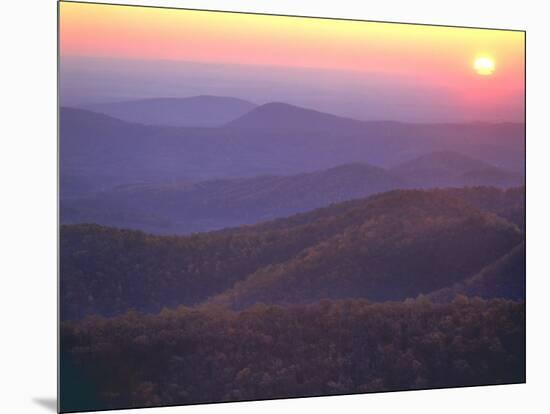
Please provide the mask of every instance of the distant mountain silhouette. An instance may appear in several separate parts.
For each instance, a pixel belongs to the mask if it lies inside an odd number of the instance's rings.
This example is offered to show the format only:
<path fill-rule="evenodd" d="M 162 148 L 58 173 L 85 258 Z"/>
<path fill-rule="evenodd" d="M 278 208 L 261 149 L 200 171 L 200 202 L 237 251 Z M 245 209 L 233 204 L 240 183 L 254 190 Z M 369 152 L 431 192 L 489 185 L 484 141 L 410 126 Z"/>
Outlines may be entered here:
<path fill-rule="evenodd" d="M 194 183 L 182 183 L 158 185 L 137 185 L 123 186 L 82 198 L 61 200 L 61 215 L 63 223 L 75 223 L 92 222 L 105 225 L 138 229 L 155 233 L 186 233 L 254 223 L 326 206 L 330 204 L 394 189 L 406 187 L 406 183 L 381 168 L 359 163 L 343 165 L 326 170 L 289 176 L 262 176 L 251 178 L 217 180 Z"/>
<path fill-rule="evenodd" d="M 133 182 L 145 179 L 154 179 L 159 176 L 166 177 L 162 172 L 162 159 L 157 159 L 162 153 L 162 146 L 171 130 L 165 128 L 153 127 L 130 123 L 102 114 L 80 109 L 61 107 L 60 112 L 60 176 L 62 197 L 80 195 L 89 192 L 128 182 Z"/>
<path fill-rule="evenodd" d="M 228 123 L 227 126 L 237 128 L 271 129 L 306 130 L 330 130 L 337 131 L 341 129 L 348 130 L 352 128 L 359 128 L 364 127 L 364 122 L 317 111 L 279 102 L 274 102 L 259 106 L 235 120 Z"/>
<path fill-rule="evenodd" d="M 516 123 L 485 123 L 481 122 L 463 123 L 410 124 L 392 121 L 361 121 L 278 102 L 274 102 L 259 106 L 237 119 L 227 124 L 228 128 L 249 129 L 262 132 L 261 137 L 269 138 L 273 135 L 282 135 L 289 141 L 299 133 L 302 139 L 308 136 L 315 136 L 319 145 L 324 145 L 327 138 L 338 139 L 341 145 L 345 142 L 354 146 L 357 151 L 363 151 L 362 145 L 368 144 L 371 152 L 370 157 L 366 154 L 364 159 L 369 162 L 381 165 L 392 164 L 391 158 L 401 161 L 430 152 L 458 152 L 486 161 L 496 167 L 517 172 L 523 170 L 524 138 L 524 124 Z M 515 149 L 516 153 L 512 155 L 511 148 Z"/>
<path fill-rule="evenodd" d="M 264 175 L 250 178 L 222 179 L 194 182 L 186 181 L 171 183 L 122 185 L 112 189 L 96 192 L 87 196 L 73 196 L 61 200 L 61 221 L 66 224 L 91 222 L 111 226 L 141 230 L 157 234 L 181 234 L 214 230 L 248 224 L 286 216 L 343 201 L 359 198 L 394 189 L 477 186 L 494 186 L 507 187 L 522 183 L 522 177 L 498 169 L 480 161 L 454 153 L 438 153 L 426 155 L 388 171 L 381 168 L 359 163 L 347 164 L 324 170 L 287 176 Z M 521 219 L 521 214 L 511 211 L 506 215 L 514 222 Z M 62 184 L 66 186 L 75 185 L 69 181 Z M 491 195 L 501 197 L 495 190 Z M 477 174 L 489 170 L 489 174 Z M 515 208 L 524 208 L 521 204 Z M 485 203 L 489 200 L 486 194 Z"/>
<path fill-rule="evenodd" d="M 427 187 L 438 187 L 477 185 L 495 185 L 508 187 L 522 185 L 524 177 L 518 173 L 512 173 L 496 167 L 490 164 L 453 151 L 439 151 L 420 156 L 390 169 L 395 175 L 405 178 L 412 186 Z"/>
<path fill-rule="evenodd" d="M 454 151 L 477 158 L 504 170 L 522 171 L 524 157 L 523 124 L 405 124 L 389 122 L 362 122 L 282 104 L 269 104 L 258 108 L 260 114 L 267 112 L 270 121 L 274 112 L 280 117 L 266 125 L 263 118 L 254 116 L 255 110 L 227 126 L 216 128 L 152 126 L 126 122 L 107 116 L 80 109 L 61 108 L 60 115 L 61 172 L 63 196 L 81 195 L 87 192 L 108 189 L 123 184 L 210 180 L 216 178 L 252 177 L 262 175 L 290 175 L 326 169 L 345 164 L 364 163 L 380 166 L 395 165 L 426 153 L 437 151 Z M 465 181 L 473 185 L 480 177 L 495 178 L 495 170 L 481 170 L 464 177 Z M 499 181 L 505 184 L 510 178 L 497 173 Z"/>
<path fill-rule="evenodd" d="M 517 186 L 522 185 L 525 181 L 523 174 L 508 171 L 498 168 L 489 167 L 484 169 L 477 170 L 473 170 L 466 172 L 460 176 L 458 181 L 464 185 L 491 185 L 504 187 Z"/>
<path fill-rule="evenodd" d="M 401 164 L 393 169 L 394 171 L 406 174 L 415 173 L 424 170 L 436 170 L 445 174 L 458 174 L 465 173 L 472 170 L 477 170 L 491 167 L 488 163 L 480 161 L 453 151 L 438 151 L 423 155 L 412 160 Z"/>
<path fill-rule="evenodd" d="M 121 102 L 92 104 L 86 105 L 84 109 L 106 114 L 126 121 L 150 125 L 173 126 L 201 126 L 210 127 L 222 125 L 241 116 L 255 107 L 256 105 L 246 100 L 228 97 L 202 95 L 185 98 L 163 98 L 145 99 Z"/>

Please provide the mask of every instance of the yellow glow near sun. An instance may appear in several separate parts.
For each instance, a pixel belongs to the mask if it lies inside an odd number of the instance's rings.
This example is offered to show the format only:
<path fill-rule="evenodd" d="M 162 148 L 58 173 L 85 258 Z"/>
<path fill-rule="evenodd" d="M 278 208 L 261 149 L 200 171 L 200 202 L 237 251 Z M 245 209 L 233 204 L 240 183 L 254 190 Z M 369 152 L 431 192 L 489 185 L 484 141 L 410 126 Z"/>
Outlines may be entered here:
<path fill-rule="evenodd" d="M 476 72 L 480 75 L 484 75 L 485 76 L 490 75 L 494 72 L 495 68 L 495 62 L 493 58 L 486 56 L 478 56 L 474 61 L 473 67 Z"/>

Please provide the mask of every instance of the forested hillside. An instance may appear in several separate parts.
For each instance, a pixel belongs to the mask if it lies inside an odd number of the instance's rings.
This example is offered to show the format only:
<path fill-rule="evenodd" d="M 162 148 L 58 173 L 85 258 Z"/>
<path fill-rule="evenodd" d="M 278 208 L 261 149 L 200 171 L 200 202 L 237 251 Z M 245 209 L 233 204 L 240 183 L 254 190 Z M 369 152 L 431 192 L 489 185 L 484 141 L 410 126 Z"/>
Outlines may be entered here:
<path fill-rule="evenodd" d="M 450 304 L 432 304 L 425 298 L 399 303 L 373 304 L 363 300 L 325 301 L 312 305 L 295 305 L 288 307 L 257 305 L 240 312 L 206 306 L 199 310 L 182 307 L 149 316 L 131 312 L 113 319 L 89 318 L 77 324 L 65 323 L 61 331 L 63 358 L 61 400 L 63 408 L 97 409 L 322 395 L 525 382 L 525 304 L 499 300 L 486 301 L 460 297 Z"/>
<path fill-rule="evenodd" d="M 154 236 L 140 232 L 108 228 L 95 225 L 71 225 L 61 227 L 61 311 L 63 319 L 76 319 L 89 314 L 116 315 L 132 308 L 153 313 L 167 306 L 196 305 L 208 300 L 240 307 L 259 302 L 281 303 L 310 302 L 325 298 L 343 298 L 356 297 L 374 300 L 399 300 L 445 288 L 473 276 L 520 244 L 524 236 L 517 226 L 489 211 L 508 211 L 523 204 L 506 192 L 490 189 L 464 190 L 400 190 L 352 201 L 257 225 L 189 236 Z"/>
<path fill-rule="evenodd" d="M 496 188 L 481 187 L 457 188 L 446 190 L 451 195 L 459 198 L 471 205 L 482 210 L 494 213 L 504 218 L 517 225 L 521 230 L 525 231 L 525 186 L 503 190 Z"/>
<path fill-rule="evenodd" d="M 240 308 L 259 302 L 280 304 L 312 302 L 325 298 L 365 298 L 378 301 L 406 299 L 451 285 L 475 273 L 484 266 L 491 263 L 521 242 L 523 236 L 516 226 L 491 214 L 483 213 L 442 192 L 396 191 L 368 199 L 367 203 L 347 211 L 346 217 L 360 217 L 361 222 L 345 228 L 339 232 L 304 250 L 291 260 L 260 268 L 244 280 L 236 283 L 234 287 L 213 299 L 214 303 L 225 303 Z"/>
<path fill-rule="evenodd" d="M 500 297 L 518 300 L 525 300 L 525 276 L 526 258 L 525 243 L 522 243 L 500 258 L 493 263 L 485 267 L 478 273 L 472 277 L 440 290 L 434 292 L 429 295 L 430 299 L 437 301 L 448 301 L 459 295 L 476 296 L 484 298 Z"/>

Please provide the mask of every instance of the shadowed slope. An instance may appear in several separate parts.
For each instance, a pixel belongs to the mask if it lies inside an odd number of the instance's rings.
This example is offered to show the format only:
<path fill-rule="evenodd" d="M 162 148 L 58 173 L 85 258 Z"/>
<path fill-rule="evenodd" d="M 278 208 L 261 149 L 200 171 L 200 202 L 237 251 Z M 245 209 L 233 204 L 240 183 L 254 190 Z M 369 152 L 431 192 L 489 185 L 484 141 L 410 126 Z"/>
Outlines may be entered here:
<path fill-rule="evenodd" d="M 213 303 L 226 303 L 238 308 L 246 307 L 257 302 L 286 304 L 290 303 L 311 302 L 324 298 L 341 298 L 360 297 L 378 301 L 398 300 L 439 289 L 460 280 L 495 260 L 521 241 L 522 236 L 516 227 L 495 216 L 485 214 L 442 192 L 396 191 L 372 197 L 363 206 L 347 211 L 346 217 L 361 216 L 360 223 L 344 228 L 338 233 L 303 251 L 294 259 L 258 270 L 232 289 L 213 299 Z"/>
<path fill-rule="evenodd" d="M 61 288 L 62 318 L 71 319 L 94 313 L 113 315 L 131 308 L 149 312 L 180 304 L 197 304 L 219 294 L 213 301 L 239 307 L 258 302 L 282 303 L 309 302 L 324 298 L 362 297 L 374 300 L 402 299 L 443 288 L 466 278 L 497 259 L 521 242 L 523 236 L 516 226 L 492 214 L 484 213 L 444 191 L 394 191 L 365 199 L 343 203 L 263 224 L 183 237 L 152 236 L 139 232 L 88 225 L 61 226 Z"/>
<path fill-rule="evenodd" d="M 525 268 L 526 264 L 525 251 L 525 243 L 521 243 L 505 255 L 484 268 L 474 276 L 452 286 L 433 292 L 428 296 L 435 301 L 449 301 L 454 299 L 458 295 L 475 296 L 486 298 L 501 297 L 516 300 L 525 300 Z"/>

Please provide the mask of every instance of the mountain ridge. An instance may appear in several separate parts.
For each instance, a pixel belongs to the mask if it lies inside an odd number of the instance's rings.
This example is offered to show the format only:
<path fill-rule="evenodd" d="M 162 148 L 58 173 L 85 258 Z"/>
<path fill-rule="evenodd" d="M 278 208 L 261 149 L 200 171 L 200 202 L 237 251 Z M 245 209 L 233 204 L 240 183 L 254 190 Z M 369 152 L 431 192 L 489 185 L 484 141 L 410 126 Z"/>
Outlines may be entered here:
<path fill-rule="evenodd" d="M 247 113 L 225 125 L 226 127 L 239 128 L 276 128 L 300 130 L 305 129 L 310 129 L 314 130 L 323 128 L 330 123 L 333 129 L 335 124 L 339 127 L 348 128 L 352 126 L 361 127 L 365 122 L 350 118 L 339 116 L 324 112 L 281 102 L 270 102 L 254 108 Z"/>
<path fill-rule="evenodd" d="M 120 186 L 116 189 L 98 193 L 85 197 L 61 200 L 62 223 L 94 222 L 100 224 L 139 229 L 161 234 L 214 230 L 224 227 L 255 223 L 304 211 L 355 198 L 365 197 L 372 194 L 406 186 L 400 178 L 388 173 L 383 169 L 363 163 L 352 163 L 319 171 L 288 176 L 267 175 L 250 178 L 209 180 L 195 183 L 190 182 Z"/>
<path fill-rule="evenodd" d="M 482 211 L 465 199 L 472 196 L 446 190 L 397 190 L 358 200 L 350 201 L 260 224 L 186 236 L 157 236 L 135 231 L 88 224 L 62 225 L 60 238 L 62 319 L 78 319 L 90 314 L 115 315 L 132 308 L 145 312 L 156 312 L 166 306 L 218 303 L 240 308 L 256 302 L 277 303 L 307 303 L 324 298 L 362 297 L 371 300 L 398 300 L 443 288 L 463 280 L 493 262 L 522 241 L 523 234 L 517 226 L 490 211 Z M 474 197 L 484 198 L 484 191 Z M 283 291 L 285 301 L 279 300 Z M 502 198 L 500 203 L 509 202 Z"/>
<path fill-rule="evenodd" d="M 423 176 L 415 173 L 415 169 L 385 169 L 364 163 L 349 163 L 318 171 L 285 176 L 273 175 L 263 175 L 249 178 L 219 179 L 194 182 L 186 180 L 169 183 L 149 183 L 117 186 L 113 189 L 94 193 L 86 197 L 61 199 L 61 222 L 66 223 L 93 222 L 106 225 L 139 229 L 159 234 L 182 234 L 200 231 L 207 231 L 259 222 L 302 212 L 340 202 L 364 197 L 396 189 L 496 185 L 506 188 L 524 183 L 522 178 L 500 170 L 496 167 L 491 167 L 492 175 L 471 175 L 466 178 L 461 173 L 469 168 L 490 165 L 458 154 L 451 155 L 460 161 L 467 160 L 466 165 L 457 165 L 442 172 L 431 169 Z"/>
<path fill-rule="evenodd" d="M 220 126 L 240 116 L 257 106 L 253 103 L 243 99 L 230 97 L 210 95 L 199 95 L 189 97 L 177 98 L 179 97 L 149 98 L 105 103 L 89 104 L 81 107 L 85 109 L 106 114 L 130 122 L 152 125 L 182 127 L 213 127 Z"/>
<path fill-rule="evenodd" d="M 290 175 L 326 169 L 343 164 L 362 162 L 386 168 L 433 151 L 450 150 L 474 157 L 509 171 L 523 171 L 523 127 L 505 127 L 498 125 L 467 125 L 455 126 L 352 122 L 339 117 L 333 124 L 333 116 L 322 117 L 325 123 L 312 121 L 306 125 L 299 124 L 293 129 L 275 127 L 249 128 L 217 127 L 176 127 L 144 125 L 122 121 L 80 109 L 60 108 L 60 150 L 62 183 L 69 183 L 61 188 L 63 195 L 81 195 L 92 190 L 103 190 L 111 187 L 139 182 L 158 183 L 184 181 L 202 181 L 222 177 L 226 178 L 249 177 L 261 175 Z M 464 179 L 473 184 L 481 177 L 486 176 L 506 182 L 510 177 L 485 171 Z M 310 123 L 323 128 L 311 131 Z"/>
<path fill-rule="evenodd" d="M 423 154 L 413 159 L 399 164 L 389 169 L 390 172 L 398 176 L 406 177 L 410 184 L 422 187 L 443 187 L 488 184 L 507 186 L 517 186 L 523 184 L 523 178 L 521 174 L 505 170 L 487 162 L 450 150 L 442 150 Z"/>

